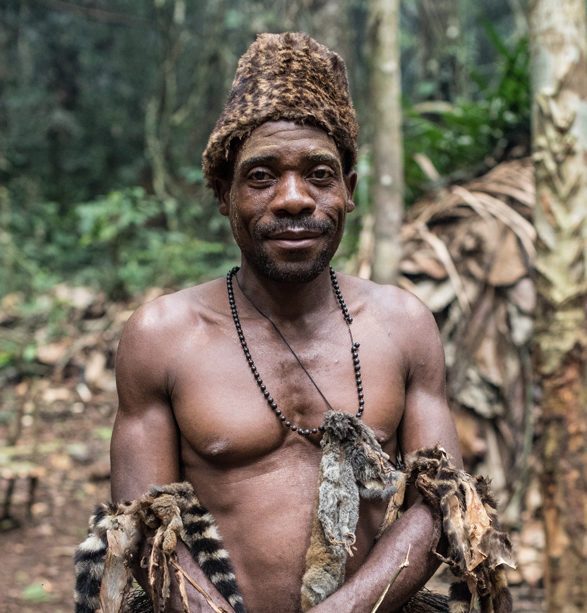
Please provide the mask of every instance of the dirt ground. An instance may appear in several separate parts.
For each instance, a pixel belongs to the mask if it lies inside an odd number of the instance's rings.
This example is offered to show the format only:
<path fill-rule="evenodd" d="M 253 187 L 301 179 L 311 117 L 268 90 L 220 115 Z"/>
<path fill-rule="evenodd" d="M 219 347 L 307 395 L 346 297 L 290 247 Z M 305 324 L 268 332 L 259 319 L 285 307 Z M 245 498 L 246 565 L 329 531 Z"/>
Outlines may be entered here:
<path fill-rule="evenodd" d="M 27 419 L 18 444 L 25 450 L 32 437 L 36 437 L 38 453 L 36 461 L 20 465 L 20 476 L 16 479 L 9 519 L 4 519 L 0 525 L 0 549 L 3 553 L 3 569 L 0 575 L 0 613 L 65 613 L 73 610 L 73 571 L 72 558 L 75 547 L 85 536 L 88 517 L 95 504 L 109 497 L 109 480 L 108 441 L 114 416 L 114 394 L 106 394 L 81 408 L 74 404 L 73 409 L 54 403 L 49 410 L 41 410 L 33 421 Z M 516 612 L 540 613 L 543 609 L 541 591 L 522 584 L 513 587 Z M 32 517 L 27 518 L 28 482 L 26 475 L 31 466 L 42 473 L 31 510 Z M 430 587 L 444 592 L 451 575 L 446 571 L 434 578 Z M 2 468 L 2 497 L 6 492 L 8 471 Z"/>

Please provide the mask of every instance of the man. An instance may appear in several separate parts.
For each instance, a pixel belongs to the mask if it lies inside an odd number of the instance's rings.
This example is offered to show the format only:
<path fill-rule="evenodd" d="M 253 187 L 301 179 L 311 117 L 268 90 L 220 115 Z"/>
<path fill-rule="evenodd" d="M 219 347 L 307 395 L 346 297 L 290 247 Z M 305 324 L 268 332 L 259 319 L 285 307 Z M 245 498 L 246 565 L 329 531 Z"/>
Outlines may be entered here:
<path fill-rule="evenodd" d="M 401 290 L 330 272 L 328 265 L 341 239 L 347 214 L 353 210 L 357 128 L 342 59 L 304 34 L 261 35 L 240 60 L 228 103 L 212 134 L 204 156 L 204 171 L 218 198 L 220 213 L 228 217 L 242 255 L 240 269 L 228 276 L 160 298 L 140 308 L 126 325 L 117 356 L 117 378 L 120 403 L 112 439 L 112 489 L 114 501 L 137 498 L 152 485 L 189 480 L 202 503 L 213 514 L 233 564 L 247 611 L 292 613 L 300 610 L 300 590 L 311 533 L 321 461 L 322 426 L 328 409 L 352 415 L 371 429 L 385 452 L 393 459 L 440 443 L 460 463 L 457 439 L 446 401 L 443 352 L 433 316 L 415 297 Z M 347 560 L 344 584 L 311 610 L 317 612 L 370 612 L 409 552 L 409 566 L 398 575 L 379 610 L 395 611 L 427 581 L 439 563 L 433 553 L 438 545 L 440 525 L 427 505 L 411 494 L 405 513 L 376 541 L 386 508 L 386 500 L 361 500 L 353 554 Z M 184 550 L 179 557 L 186 572 L 227 610 L 231 608 Z M 211 610 L 197 591 L 190 594 L 191 611 Z"/>

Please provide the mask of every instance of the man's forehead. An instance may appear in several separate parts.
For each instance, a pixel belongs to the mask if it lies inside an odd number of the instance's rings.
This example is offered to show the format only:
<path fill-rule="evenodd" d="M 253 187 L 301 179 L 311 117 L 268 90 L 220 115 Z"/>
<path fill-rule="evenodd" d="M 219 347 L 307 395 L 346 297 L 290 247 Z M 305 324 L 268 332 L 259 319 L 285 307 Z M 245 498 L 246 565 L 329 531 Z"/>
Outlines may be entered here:
<path fill-rule="evenodd" d="M 290 121 L 272 121 L 265 123 L 253 130 L 240 148 L 237 158 L 237 164 L 245 163 L 251 158 L 277 158 L 285 151 L 298 151 L 316 159 L 322 158 L 326 161 L 336 161 L 340 163 L 340 155 L 334 140 L 323 130 L 314 126 L 300 125 Z"/>

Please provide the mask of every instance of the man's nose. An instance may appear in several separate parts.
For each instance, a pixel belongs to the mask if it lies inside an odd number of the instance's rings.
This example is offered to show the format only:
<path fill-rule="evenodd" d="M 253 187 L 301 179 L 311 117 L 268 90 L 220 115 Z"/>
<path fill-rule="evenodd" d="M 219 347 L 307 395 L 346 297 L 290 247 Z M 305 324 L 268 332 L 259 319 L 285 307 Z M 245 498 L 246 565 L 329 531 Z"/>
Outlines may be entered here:
<path fill-rule="evenodd" d="M 303 177 L 296 173 L 286 173 L 281 178 L 278 189 L 272 204 L 272 207 L 275 214 L 285 214 L 293 216 L 303 214 L 310 214 L 316 209 L 316 204 L 313 198 L 309 192 L 305 181 Z"/>

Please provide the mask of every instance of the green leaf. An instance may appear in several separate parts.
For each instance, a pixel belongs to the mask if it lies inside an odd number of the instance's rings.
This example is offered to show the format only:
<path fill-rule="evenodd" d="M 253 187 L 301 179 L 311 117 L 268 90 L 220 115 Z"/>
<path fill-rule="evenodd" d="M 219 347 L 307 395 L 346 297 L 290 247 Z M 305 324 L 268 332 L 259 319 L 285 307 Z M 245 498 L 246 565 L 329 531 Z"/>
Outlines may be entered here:
<path fill-rule="evenodd" d="M 112 434 L 112 427 L 98 427 L 93 430 L 94 437 L 98 439 L 105 441 L 110 441 Z"/>
<path fill-rule="evenodd" d="M 22 590 L 22 598 L 27 601 L 31 602 L 40 603 L 48 602 L 52 599 L 50 595 L 46 590 L 43 583 L 36 582 L 29 585 Z"/>

